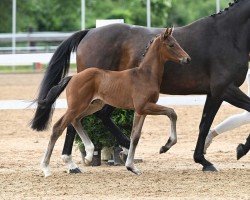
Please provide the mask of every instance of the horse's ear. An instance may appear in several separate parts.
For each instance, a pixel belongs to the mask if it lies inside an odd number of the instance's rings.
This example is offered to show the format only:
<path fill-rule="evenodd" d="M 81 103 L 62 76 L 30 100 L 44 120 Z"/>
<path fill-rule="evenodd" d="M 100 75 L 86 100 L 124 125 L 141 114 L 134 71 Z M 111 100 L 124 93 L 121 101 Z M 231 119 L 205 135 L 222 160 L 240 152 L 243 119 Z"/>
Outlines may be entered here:
<path fill-rule="evenodd" d="M 171 35 L 172 35 L 173 29 L 174 28 L 167 28 L 165 31 L 163 37 L 164 35 L 164 39 L 165 39 Z"/>

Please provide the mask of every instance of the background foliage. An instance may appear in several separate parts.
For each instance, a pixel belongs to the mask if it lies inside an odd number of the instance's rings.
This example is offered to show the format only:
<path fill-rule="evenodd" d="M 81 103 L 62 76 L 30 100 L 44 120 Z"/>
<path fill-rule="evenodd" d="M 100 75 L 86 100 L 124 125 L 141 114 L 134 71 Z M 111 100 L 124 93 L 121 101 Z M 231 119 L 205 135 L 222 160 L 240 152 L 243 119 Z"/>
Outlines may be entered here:
<path fill-rule="evenodd" d="M 81 0 L 31 0 L 17 0 L 17 32 L 26 32 L 30 27 L 36 31 L 75 31 L 81 28 L 80 20 L 81 12 Z M 175 25 L 180 26 L 185 25 L 204 16 L 210 15 L 215 12 L 215 0 L 151 0 L 151 16 L 152 26 L 157 27 L 163 27 Z M 98 19 L 124 18 L 126 23 L 146 26 L 146 0 L 86 0 L 86 28 L 95 27 L 95 20 Z M 0 32 L 11 32 L 12 0 L 0 0 L 0 20 L 1 24 L 0 28 Z M 231 0 L 221 0 L 221 7 L 224 9 Z"/>
<path fill-rule="evenodd" d="M 118 146 L 118 145 L 111 133 L 109 131 L 103 124 L 100 119 L 95 116 L 96 115 L 90 115 L 92 116 L 85 117 L 82 122 L 83 125 L 95 147 L 95 148 L 100 149 L 105 146 L 106 147 Z M 123 133 L 129 137 L 132 129 L 132 126 L 134 111 L 130 110 L 116 109 L 112 112 L 111 118 L 116 125 L 120 128 Z M 82 147 L 82 143 L 80 138 L 77 134 L 76 139 L 76 141 L 79 146 Z"/>

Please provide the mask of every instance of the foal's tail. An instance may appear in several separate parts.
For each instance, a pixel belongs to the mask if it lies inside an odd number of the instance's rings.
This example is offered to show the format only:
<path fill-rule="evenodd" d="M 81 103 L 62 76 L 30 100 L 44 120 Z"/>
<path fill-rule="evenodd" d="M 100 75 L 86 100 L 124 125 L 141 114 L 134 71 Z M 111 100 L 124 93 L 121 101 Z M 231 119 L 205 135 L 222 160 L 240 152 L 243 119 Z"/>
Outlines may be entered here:
<path fill-rule="evenodd" d="M 41 100 L 38 100 L 37 105 L 38 103 L 37 108 L 34 117 L 31 122 L 31 128 L 37 131 L 42 131 L 46 129 L 47 128 L 53 114 L 54 108 L 54 103 L 58 97 L 62 92 L 65 88 L 72 77 L 73 76 L 69 76 L 61 80 L 59 84 L 52 87 L 49 91 L 45 99 Z"/>

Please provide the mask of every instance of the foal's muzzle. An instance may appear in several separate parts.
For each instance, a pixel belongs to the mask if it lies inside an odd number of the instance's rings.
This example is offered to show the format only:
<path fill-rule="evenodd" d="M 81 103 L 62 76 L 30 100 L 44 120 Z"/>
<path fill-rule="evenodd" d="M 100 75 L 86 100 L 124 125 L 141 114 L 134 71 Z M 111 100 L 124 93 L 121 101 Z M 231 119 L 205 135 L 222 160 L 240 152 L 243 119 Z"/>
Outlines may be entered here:
<path fill-rule="evenodd" d="M 191 58 L 189 57 L 185 57 L 181 59 L 180 58 L 180 63 L 183 64 L 189 64 L 191 62 Z"/>

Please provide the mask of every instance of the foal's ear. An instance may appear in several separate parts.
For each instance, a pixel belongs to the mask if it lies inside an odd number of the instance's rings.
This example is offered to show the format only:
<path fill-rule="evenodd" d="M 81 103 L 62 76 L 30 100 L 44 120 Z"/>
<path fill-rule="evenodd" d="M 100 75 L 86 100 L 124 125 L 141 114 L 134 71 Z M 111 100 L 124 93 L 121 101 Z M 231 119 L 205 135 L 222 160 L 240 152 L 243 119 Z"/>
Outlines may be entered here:
<path fill-rule="evenodd" d="M 163 37 L 164 35 L 164 39 L 165 39 L 171 35 L 172 35 L 173 31 L 173 28 L 167 28 L 165 31 Z"/>

